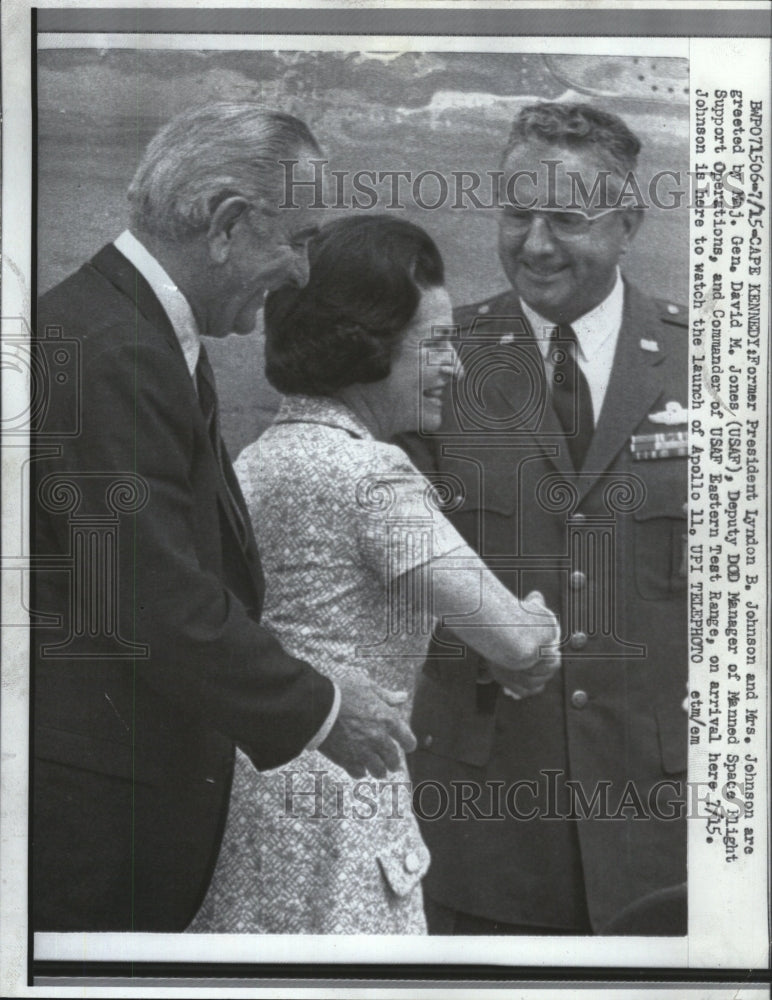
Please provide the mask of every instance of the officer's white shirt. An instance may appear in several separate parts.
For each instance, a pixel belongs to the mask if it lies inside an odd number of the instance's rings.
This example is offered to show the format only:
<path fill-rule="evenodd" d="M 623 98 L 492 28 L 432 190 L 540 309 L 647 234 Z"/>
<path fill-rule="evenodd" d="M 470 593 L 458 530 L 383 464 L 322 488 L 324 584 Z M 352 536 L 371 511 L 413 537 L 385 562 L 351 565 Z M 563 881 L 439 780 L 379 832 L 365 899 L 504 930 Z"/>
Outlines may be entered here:
<path fill-rule="evenodd" d="M 624 286 L 619 268 L 617 268 L 615 284 L 607 297 L 592 310 L 571 323 L 577 338 L 577 360 L 590 388 L 595 424 L 598 420 L 609 383 L 616 347 L 622 323 L 624 303 Z M 525 301 L 521 300 L 522 309 L 537 339 L 544 361 L 548 385 L 551 381 L 553 365 L 550 358 L 550 342 L 548 332 L 554 329 L 556 324 L 539 315 Z"/>

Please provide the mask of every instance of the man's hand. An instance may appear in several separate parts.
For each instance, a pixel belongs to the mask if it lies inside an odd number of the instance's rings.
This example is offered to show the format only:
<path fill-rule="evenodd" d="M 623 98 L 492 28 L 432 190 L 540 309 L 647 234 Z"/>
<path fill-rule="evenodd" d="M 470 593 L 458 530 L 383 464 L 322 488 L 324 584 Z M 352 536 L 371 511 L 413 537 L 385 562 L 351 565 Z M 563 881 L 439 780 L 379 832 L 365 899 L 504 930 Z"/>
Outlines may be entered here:
<path fill-rule="evenodd" d="M 519 700 L 541 694 L 545 689 L 547 683 L 559 668 L 560 660 L 549 657 L 541 660 L 530 669 L 514 674 L 510 671 L 502 672 L 501 677 L 495 665 L 490 665 L 491 674 L 502 686 L 505 694 L 511 697 L 515 700 Z"/>
<path fill-rule="evenodd" d="M 331 761 L 345 770 L 355 779 L 369 774 L 382 779 L 387 773 L 398 769 L 401 762 L 397 743 L 408 753 L 415 749 L 416 741 L 412 732 L 392 706 L 404 703 L 407 696 L 404 692 L 390 692 L 367 680 L 359 682 L 337 682 L 341 695 L 339 714 L 331 731 L 319 748 Z"/>
<path fill-rule="evenodd" d="M 557 617 L 544 605 L 543 596 L 537 591 L 532 591 L 522 602 L 523 610 L 533 617 L 533 625 L 524 630 L 522 653 L 517 660 L 507 665 L 488 663 L 488 667 L 495 680 L 504 688 L 505 692 L 517 700 L 542 693 L 547 683 L 560 667 L 560 655 L 558 648 L 560 633 Z"/>

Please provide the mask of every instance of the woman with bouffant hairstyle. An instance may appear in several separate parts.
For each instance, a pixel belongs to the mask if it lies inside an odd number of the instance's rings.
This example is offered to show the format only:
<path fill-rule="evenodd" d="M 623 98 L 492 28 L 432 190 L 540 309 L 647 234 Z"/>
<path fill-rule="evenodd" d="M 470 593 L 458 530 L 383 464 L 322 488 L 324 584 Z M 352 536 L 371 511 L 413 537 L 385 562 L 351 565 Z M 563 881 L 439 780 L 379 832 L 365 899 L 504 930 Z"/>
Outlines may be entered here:
<path fill-rule="evenodd" d="M 394 349 L 417 310 L 423 290 L 444 286 L 444 264 L 432 239 L 416 225 L 383 216 L 348 217 L 326 225 L 309 247 L 310 276 L 304 289 L 283 288 L 270 295 L 266 303 L 266 375 L 274 386 L 283 393 L 329 396 L 355 382 L 372 383 L 388 376 Z"/>
<path fill-rule="evenodd" d="M 449 491 L 423 477 L 391 438 L 404 431 L 437 431 L 450 382 L 461 373 L 450 334 L 452 317 L 440 253 L 420 227 L 380 214 L 340 219 L 322 228 L 309 247 L 310 274 L 307 286 L 278 289 L 266 301 L 266 369 L 272 384 L 286 394 L 272 428 L 240 454 L 236 467 L 256 533 L 266 580 L 266 601 L 261 620 L 293 655 L 303 658 L 341 685 L 364 674 L 409 718 L 414 676 L 425 658 L 434 620 L 448 615 L 467 615 L 451 632 L 491 661 L 491 674 L 514 694 L 539 692 L 558 668 L 556 619 L 535 593 L 520 602 L 492 575 L 441 512 Z M 239 756 L 224 844 L 211 887 L 193 929 L 225 932 L 425 934 L 421 882 L 430 860 L 415 819 L 406 764 L 384 782 L 352 779 L 311 746 L 285 769 L 259 774 Z"/>

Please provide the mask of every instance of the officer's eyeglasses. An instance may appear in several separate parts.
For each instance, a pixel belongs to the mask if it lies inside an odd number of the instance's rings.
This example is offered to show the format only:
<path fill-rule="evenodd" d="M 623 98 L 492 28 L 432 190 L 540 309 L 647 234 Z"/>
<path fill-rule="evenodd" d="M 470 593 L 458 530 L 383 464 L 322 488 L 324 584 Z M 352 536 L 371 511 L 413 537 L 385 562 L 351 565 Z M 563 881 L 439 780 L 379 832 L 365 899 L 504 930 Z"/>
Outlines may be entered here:
<path fill-rule="evenodd" d="M 503 220 L 509 230 L 517 234 L 524 234 L 529 231 L 534 219 L 538 216 L 544 219 L 553 236 L 558 239 L 569 239 L 587 235 L 595 222 L 609 214 L 618 210 L 616 207 L 602 210 L 591 216 L 580 210 L 545 209 L 533 210 L 524 210 L 510 206 L 504 209 Z"/>

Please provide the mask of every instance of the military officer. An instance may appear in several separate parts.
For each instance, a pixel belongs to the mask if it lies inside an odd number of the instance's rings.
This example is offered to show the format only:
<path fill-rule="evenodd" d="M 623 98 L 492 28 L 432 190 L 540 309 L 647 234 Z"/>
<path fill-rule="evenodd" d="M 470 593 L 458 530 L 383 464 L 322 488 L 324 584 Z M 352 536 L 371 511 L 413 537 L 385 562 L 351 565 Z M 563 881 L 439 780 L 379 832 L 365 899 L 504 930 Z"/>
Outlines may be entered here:
<path fill-rule="evenodd" d="M 451 390 L 440 435 L 414 438 L 408 445 L 417 464 L 444 477 L 455 489 L 453 522 L 511 588 L 522 595 L 536 588 L 561 619 L 563 669 L 537 696 L 508 697 L 486 665 L 467 649 L 461 656 L 439 635 L 422 673 L 413 720 L 419 745 L 412 762 L 417 807 L 433 860 L 425 883 L 428 918 L 433 933 L 493 934 L 685 933 L 686 833 L 685 813 L 686 717 L 682 707 L 687 676 L 686 621 L 686 546 L 687 312 L 682 306 L 647 298 L 621 273 L 619 264 L 641 225 L 642 209 L 614 200 L 635 165 L 640 142 L 619 117 L 579 103 L 544 103 L 523 108 L 515 121 L 502 166 L 511 199 L 501 210 L 498 255 L 512 287 L 492 299 L 457 310 L 465 375 Z M 668 902 L 652 930 L 625 918 L 652 897 Z"/>

